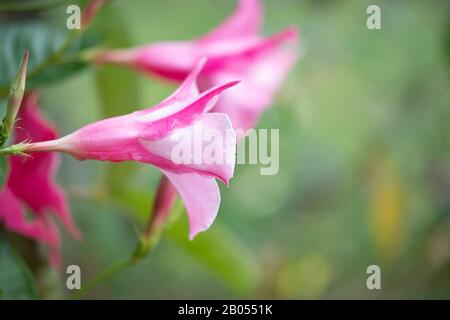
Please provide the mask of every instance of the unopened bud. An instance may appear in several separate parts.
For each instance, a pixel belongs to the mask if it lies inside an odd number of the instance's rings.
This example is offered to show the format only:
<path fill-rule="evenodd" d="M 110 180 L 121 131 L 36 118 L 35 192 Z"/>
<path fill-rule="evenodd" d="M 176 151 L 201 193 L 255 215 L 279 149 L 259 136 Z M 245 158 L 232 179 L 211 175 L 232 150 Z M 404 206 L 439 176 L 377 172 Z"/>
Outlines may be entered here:
<path fill-rule="evenodd" d="M 9 92 L 7 107 L 5 115 L 2 122 L 2 126 L 0 134 L 0 145 L 4 144 L 11 134 L 14 124 L 16 118 L 20 108 L 25 90 L 26 76 L 27 67 L 28 59 L 28 50 L 24 55 L 20 64 L 19 69 L 14 80 L 11 84 Z"/>

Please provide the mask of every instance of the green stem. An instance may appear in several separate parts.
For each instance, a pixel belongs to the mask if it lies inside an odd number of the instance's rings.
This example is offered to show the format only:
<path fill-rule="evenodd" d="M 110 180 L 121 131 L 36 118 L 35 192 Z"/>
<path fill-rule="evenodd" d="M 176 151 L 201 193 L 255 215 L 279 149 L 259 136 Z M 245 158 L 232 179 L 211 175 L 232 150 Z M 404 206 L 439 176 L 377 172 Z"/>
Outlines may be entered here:
<path fill-rule="evenodd" d="M 137 262 L 131 257 L 125 260 L 119 261 L 113 264 L 96 275 L 85 283 L 80 290 L 69 296 L 69 299 L 78 299 L 84 295 L 90 290 L 110 277 L 114 274 L 129 267 Z"/>
<path fill-rule="evenodd" d="M 78 299 L 84 295 L 93 288 L 107 279 L 116 273 L 125 269 L 133 265 L 140 263 L 156 246 L 162 233 L 161 231 L 153 236 L 148 238 L 142 238 L 133 253 L 128 259 L 116 262 L 99 273 L 85 283 L 80 290 L 76 292 L 69 296 L 69 299 Z"/>
<path fill-rule="evenodd" d="M 25 149 L 26 148 L 32 145 L 33 144 L 26 143 L 26 141 L 25 141 L 22 143 L 15 144 L 7 147 L 0 148 L 0 156 L 12 155 L 29 156 L 29 155 L 23 152 Z"/>
<path fill-rule="evenodd" d="M 142 237 L 140 240 L 133 253 L 128 259 L 116 262 L 116 263 L 108 267 L 87 281 L 86 284 L 82 285 L 83 288 L 69 296 L 69 299 L 78 299 L 84 295 L 90 290 L 109 278 L 116 273 L 125 269 L 133 265 L 140 263 L 156 246 L 158 244 L 164 229 L 161 226 L 158 230 L 147 237 Z"/>
<path fill-rule="evenodd" d="M 67 298 L 71 299 L 78 299 L 84 295 L 90 290 L 99 284 L 106 280 L 117 272 L 121 271 L 133 265 L 137 265 L 151 252 L 152 252 L 159 242 L 163 233 L 167 226 L 171 224 L 174 220 L 178 219 L 184 208 L 183 203 L 178 202 L 172 209 L 167 219 L 163 223 L 159 223 L 155 225 L 152 225 L 151 232 L 146 232 L 144 233 L 131 256 L 125 260 L 119 261 L 105 269 L 87 281 L 85 285 L 82 285 L 82 289 L 74 293 Z"/>

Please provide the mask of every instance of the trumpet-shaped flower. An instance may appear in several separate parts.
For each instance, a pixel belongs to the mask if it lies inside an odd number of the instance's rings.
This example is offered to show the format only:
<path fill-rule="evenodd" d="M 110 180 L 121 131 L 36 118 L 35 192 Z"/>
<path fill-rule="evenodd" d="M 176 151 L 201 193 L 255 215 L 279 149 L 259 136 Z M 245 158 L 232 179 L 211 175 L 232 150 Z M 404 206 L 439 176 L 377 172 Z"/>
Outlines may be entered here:
<path fill-rule="evenodd" d="M 57 154 L 43 152 L 28 158 L 24 158 L 17 156 L 10 156 L 10 169 L 6 184 L 0 192 L 0 221 L 10 230 L 26 237 L 47 243 L 51 250 L 51 259 L 53 263 L 57 263 L 59 259 L 59 232 L 51 217 L 51 213 L 58 218 L 74 237 L 79 238 L 80 233 L 71 218 L 65 194 L 58 184 L 53 180 L 58 168 L 59 158 Z M 38 95 L 34 92 L 24 98 L 19 114 L 19 119 L 15 131 L 15 142 L 30 140 L 35 142 L 57 138 L 57 132 L 41 115 L 37 103 Z M 31 219 L 27 219 L 25 213 L 26 207 L 30 209 L 32 215 Z"/>
<path fill-rule="evenodd" d="M 243 137 L 247 129 L 254 127 L 265 109 L 270 106 L 277 91 L 298 57 L 296 48 L 287 48 L 283 45 L 288 42 L 296 43 L 297 37 L 297 32 L 295 28 L 288 28 L 270 37 L 263 37 L 259 35 L 262 19 L 262 6 L 260 0 L 239 0 L 239 5 L 236 11 L 222 24 L 206 35 L 191 41 L 174 41 L 157 43 L 130 49 L 104 51 L 94 58 L 97 63 L 111 63 L 128 66 L 145 73 L 151 73 L 170 80 L 179 81 L 188 73 L 199 56 L 208 56 L 208 62 L 200 76 L 201 86 L 209 86 L 235 79 L 242 79 L 239 87 L 224 94 L 213 111 L 228 113 L 235 129 L 242 129 L 237 131 L 238 137 Z M 167 216 L 168 212 L 162 212 L 164 207 L 169 212 L 175 200 L 174 196 L 163 196 L 170 191 L 158 193 L 162 199 L 156 199 L 154 211 L 160 216 Z M 167 182 L 160 185 L 166 186 Z"/>
<path fill-rule="evenodd" d="M 223 98 L 217 105 L 215 111 L 225 112 L 230 116 L 234 128 L 246 130 L 255 126 L 261 114 L 272 102 L 273 98 L 296 59 L 296 50 L 282 46 L 287 42 L 296 42 L 297 32 L 295 28 L 288 28 L 272 36 L 264 37 L 258 34 L 262 18 L 262 6 L 259 0 L 240 0 L 237 10 L 224 23 L 208 34 L 192 41 L 164 42 L 152 44 L 130 49 L 104 51 L 94 58 L 97 63 L 112 63 L 124 65 L 146 72 L 155 74 L 165 78 L 177 81 L 183 80 L 201 56 L 208 56 L 208 62 L 200 76 L 201 86 L 213 86 L 236 78 L 242 80 L 242 85 L 238 89 L 225 93 Z"/>
<path fill-rule="evenodd" d="M 220 200 L 220 194 L 215 178 L 227 183 L 234 173 L 236 138 L 228 116 L 222 113 L 206 113 L 212 108 L 223 91 L 235 85 L 237 80 L 213 87 L 201 93 L 197 89 L 196 80 L 207 59 L 201 59 L 175 93 L 154 107 L 92 123 L 62 138 L 33 144 L 22 145 L 23 152 L 59 151 L 68 153 L 80 160 L 86 159 L 117 162 L 122 161 L 138 161 L 156 166 L 167 176 L 183 199 L 190 220 L 190 237 L 192 238 L 199 232 L 207 229 L 213 221 L 218 211 Z M 182 162 L 175 158 L 179 153 L 183 155 Z M 212 161 L 205 161 L 207 156 L 213 154 Z M 211 134 L 216 137 L 212 141 Z"/>

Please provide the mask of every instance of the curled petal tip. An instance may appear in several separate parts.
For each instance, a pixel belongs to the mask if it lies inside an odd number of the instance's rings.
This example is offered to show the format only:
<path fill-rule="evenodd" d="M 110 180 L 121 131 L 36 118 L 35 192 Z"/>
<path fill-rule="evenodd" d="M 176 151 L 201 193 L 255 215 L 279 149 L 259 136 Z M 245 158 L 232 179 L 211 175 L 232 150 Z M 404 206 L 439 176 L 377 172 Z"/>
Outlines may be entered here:
<path fill-rule="evenodd" d="M 229 178 L 222 180 L 227 187 L 231 186 L 230 185 L 230 181 L 232 177 L 230 178 Z"/>
<path fill-rule="evenodd" d="M 235 86 L 241 82 L 241 80 L 233 80 L 235 81 L 231 81 L 223 85 L 222 84 L 222 88 L 224 88 L 224 90 L 228 89 Z"/>
<path fill-rule="evenodd" d="M 208 60 L 206 56 L 202 56 L 197 62 L 191 72 L 189 76 L 189 78 L 197 78 L 203 69 L 207 61 Z"/>
<path fill-rule="evenodd" d="M 217 180 L 218 179 L 227 186 L 229 186 L 229 183 L 231 178 L 226 177 L 222 176 L 216 176 Z"/>

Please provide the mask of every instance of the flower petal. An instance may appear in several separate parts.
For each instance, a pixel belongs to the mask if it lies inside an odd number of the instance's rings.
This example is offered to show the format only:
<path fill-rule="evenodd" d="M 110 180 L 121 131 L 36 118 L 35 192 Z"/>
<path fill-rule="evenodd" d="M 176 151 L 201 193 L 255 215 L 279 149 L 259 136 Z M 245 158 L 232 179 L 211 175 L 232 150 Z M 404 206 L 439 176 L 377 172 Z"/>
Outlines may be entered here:
<path fill-rule="evenodd" d="M 47 214 L 49 209 L 59 218 L 73 236 L 77 238 L 81 236 L 71 217 L 65 195 L 59 185 L 53 180 L 59 167 L 59 154 L 44 152 L 35 154 L 29 159 L 17 156 L 10 157 L 11 170 L 8 181 L 8 185 L 13 193 L 21 200 L 25 202 L 36 214 L 43 215 Z M 41 115 L 37 106 L 38 95 L 35 92 L 25 97 L 21 109 L 17 126 L 15 140 L 16 143 L 21 142 L 26 139 L 30 139 L 34 142 L 49 140 L 56 138 L 57 134 L 55 128 L 50 125 Z"/>
<path fill-rule="evenodd" d="M 178 88 L 175 92 L 156 106 L 150 109 L 143 111 L 137 112 L 137 114 L 143 114 L 152 113 L 158 110 L 163 108 L 167 109 L 173 107 L 170 109 L 175 109 L 173 105 L 179 105 L 179 101 L 191 101 L 200 95 L 197 84 L 198 77 L 204 66 L 207 60 L 207 57 L 202 57 L 197 63 Z"/>
<path fill-rule="evenodd" d="M 144 138 L 139 141 L 150 153 L 171 161 L 166 164 L 159 164 L 163 169 L 175 172 L 192 171 L 221 179 L 224 183 L 228 183 L 233 175 L 235 163 L 236 143 L 236 137 L 230 121 L 227 115 L 219 113 L 209 113 L 204 115 L 189 126 L 171 131 L 169 135 L 159 140 L 147 140 Z"/>
<path fill-rule="evenodd" d="M 189 237 L 191 240 L 200 232 L 207 230 L 213 222 L 217 215 L 220 204 L 220 194 L 218 186 L 214 178 L 202 176 L 195 173 L 175 174 L 168 171 L 162 171 L 164 173 L 176 188 L 178 193 L 182 199 L 188 214 L 190 230 L 189 233 Z"/>
<path fill-rule="evenodd" d="M 144 73 L 152 72 L 161 76 L 167 79 L 172 79 L 178 81 L 182 81 L 186 76 L 198 60 L 199 56 L 196 44 L 188 41 L 179 41 L 175 42 L 162 42 L 152 45 L 146 45 L 129 49 L 122 49 L 108 50 L 101 52 L 94 58 L 94 62 L 101 64 L 109 63 L 127 66 L 137 69 Z"/>
<path fill-rule="evenodd" d="M 245 130 L 255 127 L 258 120 L 262 112 L 272 104 L 275 95 L 297 59 L 296 52 L 277 48 L 264 53 L 255 58 L 252 63 L 245 68 L 233 70 L 232 68 L 216 74 L 209 80 L 213 83 L 220 83 L 237 77 L 242 79 L 241 84 L 234 89 L 222 95 L 218 103 L 214 109 L 215 112 L 222 112 L 229 115 L 233 124 L 235 130 L 240 129 Z"/>
<path fill-rule="evenodd" d="M 27 221 L 24 211 L 20 203 L 20 201 L 8 187 L 5 187 L 0 193 L 0 222 L 3 222 L 7 229 L 23 236 L 53 245 L 57 243 L 57 236 L 55 233 L 49 232 L 46 224 L 42 219 L 36 218 L 31 221 Z"/>
<path fill-rule="evenodd" d="M 222 25 L 215 30 L 203 37 L 189 41 L 167 41 L 124 50 L 109 50 L 99 53 L 94 60 L 98 63 L 112 63 L 119 64 L 134 68 L 145 73 L 153 73 L 170 80 L 181 81 L 186 77 L 201 57 L 208 57 L 208 61 L 202 72 L 203 77 L 222 71 L 232 64 L 236 64 L 235 60 L 247 57 L 247 65 L 258 54 L 267 49 L 271 50 L 283 42 L 297 38 L 297 30 L 292 27 L 286 29 L 270 37 L 262 37 L 257 34 L 261 19 L 262 6 L 259 0 L 241 0 L 238 10 Z"/>
<path fill-rule="evenodd" d="M 146 140 L 154 140 L 159 139 L 167 135 L 173 130 L 191 125 L 198 117 L 212 109 L 216 103 L 219 95 L 225 90 L 234 86 L 240 81 L 229 81 L 231 82 L 216 86 L 204 92 L 196 97 L 192 97 L 188 99 L 176 101 L 171 100 L 170 104 L 163 102 L 164 106 L 135 112 L 133 114 L 140 123 L 142 123 L 144 129 L 141 130 L 140 137 Z"/>
<path fill-rule="evenodd" d="M 254 36 L 259 32 L 261 25 L 263 12 L 260 0 L 239 0 L 239 4 L 236 11 L 218 27 L 200 39 L 201 42 L 205 42 L 221 40 L 245 36 Z"/>
<path fill-rule="evenodd" d="M 88 125 L 60 139 L 33 144 L 28 148 L 27 152 L 61 151 L 66 152 L 81 160 L 86 159 L 115 162 L 132 160 L 154 165 L 163 169 L 172 170 L 178 173 L 185 172 L 195 172 L 204 170 L 203 174 L 215 176 L 227 182 L 231 177 L 230 165 L 205 165 L 205 168 L 197 168 L 193 166 L 182 164 L 175 164 L 170 157 L 170 147 L 174 146 L 170 138 L 174 130 L 191 126 L 195 121 L 203 119 L 205 113 L 214 107 L 220 94 L 225 90 L 237 84 L 239 81 L 232 81 L 212 88 L 200 94 L 196 95 L 197 90 L 195 82 L 197 76 L 205 62 L 204 58 L 177 91 L 171 96 L 155 107 L 142 110 L 126 115 L 105 119 Z M 231 135 L 235 137 L 230 122 L 227 117 L 223 116 L 220 121 L 209 121 L 207 116 L 205 124 L 219 131 L 231 131 Z M 235 141 L 228 143 L 234 148 Z M 169 137 L 162 141 L 165 137 Z"/>

